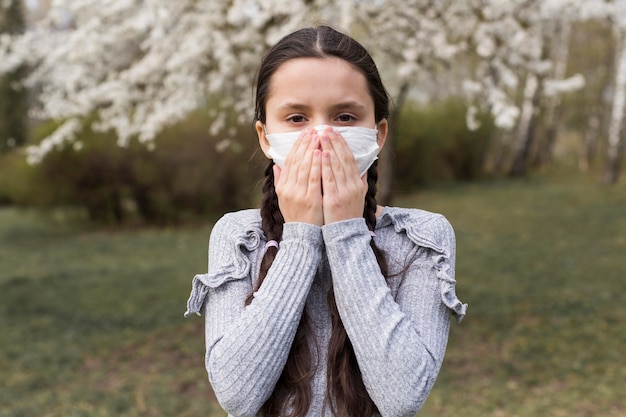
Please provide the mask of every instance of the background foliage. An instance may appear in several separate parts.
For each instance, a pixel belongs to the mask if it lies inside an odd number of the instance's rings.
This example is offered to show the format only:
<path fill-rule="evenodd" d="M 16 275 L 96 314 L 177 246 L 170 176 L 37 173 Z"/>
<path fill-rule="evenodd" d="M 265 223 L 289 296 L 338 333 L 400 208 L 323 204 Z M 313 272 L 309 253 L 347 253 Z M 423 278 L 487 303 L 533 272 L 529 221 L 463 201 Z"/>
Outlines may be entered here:
<path fill-rule="evenodd" d="M 626 417 L 626 400 L 623 394 L 626 367 L 622 353 L 626 340 L 623 324 L 626 317 L 626 265 L 622 259 L 626 246 L 626 188 L 600 187 L 582 176 L 568 175 L 533 176 L 523 180 L 492 180 L 439 186 L 399 198 L 398 204 L 446 213 L 457 233 L 457 294 L 469 304 L 468 315 L 460 325 L 453 324 L 446 358 L 438 381 L 420 416 L 519 417 L 557 416 L 580 417 Z M 193 227 L 107 231 L 82 222 L 80 212 L 0 209 L 0 332 L 3 341 L 0 350 L 0 417 L 63 416 L 222 416 L 210 391 L 203 364 L 203 320 L 199 318 L 182 319 L 193 273 L 206 271 L 206 250 L 211 221 Z"/>
<path fill-rule="evenodd" d="M 131 223 L 170 224 L 188 221 L 255 203 L 257 181 L 262 177 L 262 162 L 256 137 L 251 128 L 241 128 L 234 133 L 238 139 L 226 142 L 219 137 L 210 135 L 205 115 L 200 111 L 193 114 L 182 123 L 165 130 L 157 137 L 157 146 L 151 149 L 134 141 L 126 147 L 119 147 L 110 133 L 95 132 L 86 126 L 78 135 L 80 147 L 63 147 L 52 152 L 41 164 L 30 166 L 18 152 L 2 156 L 0 167 L 0 201 L 21 206 L 55 207 L 64 206 L 83 207 L 91 220 L 108 224 Z M 43 125 L 34 135 L 42 138 L 54 124 Z"/>
<path fill-rule="evenodd" d="M 84 208 L 92 220 L 109 224 L 132 223 L 168 224 L 180 223 L 243 207 L 258 206 L 259 186 L 266 160 L 259 149 L 256 134 L 251 127 L 235 128 L 231 139 L 210 135 L 208 122 L 203 111 L 198 111 L 181 123 L 165 130 L 156 138 L 156 145 L 152 150 L 134 141 L 125 148 L 117 146 L 111 133 L 92 132 L 88 122 L 78 136 L 79 148 L 63 147 L 54 151 L 40 164 L 29 166 L 18 151 L 0 156 L 0 201 L 20 206 L 59 207 L 71 205 Z M 489 151 L 489 143 L 494 130 L 487 116 L 480 130 L 469 132 L 464 121 L 465 105 L 459 100 L 451 99 L 430 107 L 414 105 L 406 106 L 400 124 L 399 148 L 395 155 L 398 190 L 412 190 L 417 185 L 444 179 L 465 180 L 480 178 L 483 174 L 483 162 Z M 55 124 L 45 124 L 34 134 L 41 139 Z"/>
<path fill-rule="evenodd" d="M 398 190 L 411 191 L 417 186 L 438 181 L 451 180 L 465 181 L 479 179 L 485 175 L 485 163 L 490 151 L 491 142 L 496 134 L 491 118 L 487 115 L 482 116 L 480 129 L 469 131 L 465 122 L 466 105 L 459 98 L 449 98 L 431 105 L 419 105 L 413 101 L 406 104 L 400 117 L 397 142 L 396 146 L 397 150 L 394 156 L 395 183 Z"/>

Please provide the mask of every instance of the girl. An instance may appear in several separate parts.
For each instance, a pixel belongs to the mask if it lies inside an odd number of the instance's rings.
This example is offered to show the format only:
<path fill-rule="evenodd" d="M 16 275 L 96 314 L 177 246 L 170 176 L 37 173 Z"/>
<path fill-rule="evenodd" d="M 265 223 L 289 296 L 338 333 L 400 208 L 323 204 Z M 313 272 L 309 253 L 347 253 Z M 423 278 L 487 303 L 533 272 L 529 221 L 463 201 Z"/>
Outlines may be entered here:
<path fill-rule="evenodd" d="M 230 416 L 414 416 L 429 394 L 442 364 L 448 336 L 450 313 L 460 321 L 466 309 L 454 293 L 455 238 L 453 230 L 443 216 L 419 210 L 381 207 L 376 204 L 377 154 L 386 141 L 389 99 L 372 58 L 357 41 L 325 26 L 299 30 L 283 38 L 265 56 L 258 71 L 256 94 L 256 129 L 261 149 L 270 160 L 266 169 L 261 208 L 227 214 L 214 225 L 209 242 L 209 273 L 195 276 L 186 315 L 206 313 L 206 368 L 217 399 Z"/>

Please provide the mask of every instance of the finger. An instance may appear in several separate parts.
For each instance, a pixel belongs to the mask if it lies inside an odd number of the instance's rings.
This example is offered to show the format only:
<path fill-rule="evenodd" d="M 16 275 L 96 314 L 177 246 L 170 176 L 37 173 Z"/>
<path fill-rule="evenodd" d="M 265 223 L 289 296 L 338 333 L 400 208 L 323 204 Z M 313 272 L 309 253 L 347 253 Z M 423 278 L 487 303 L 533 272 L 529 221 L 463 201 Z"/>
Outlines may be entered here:
<path fill-rule="evenodd" d="M 272 168 L 273 168 L 274 182 L 275 186 L 280 181 L 281 171 L 282 171 L 280 167 L 276 164 L 274 164 Z"/>
<path fill-rule="evenodd" d="M 338 161 L 341 165 L 343 172 L 343 176 L 356 178 L 360 174 L 356 160 L 352 151 L 349 147 L 345 139 L 337 132 L 333 131 L 329 133 L 330 140 L 329 141 L 332 148 L 337 157 Z"/>
<path fill-rule="evenodd" d="M 294 144 L 288 155 L 287 155 L 283 169 L 284 182 L 297 181 L 298 171 L 298 167 L 306 150 L 308 142 L 311 138 L 311 129 L 308 129 L 301 134 Z"/>
<path fill-rule="evenodd" d="M 368 187 L 369 189 L 368 178 L 368 173 L 367 171 L 361 176 L 361 180 L 364 187 L 365 192 L 367 193 Z"/>
<path fill-rule="evenodd" d="M 312 198 L 316 198 L 321 196 L 322 191 L 321 186 L 322 188 L 322 153 L 319 149 L 315 149 L 312 153 L 312 158 L 307 190 L 308 195 Z"/>
<path fill-rule="evenodd" d="M 309 179 L 314 158 L 315 144 L 318 140 L 317 136 L 308 139 L 308 143 L 301 157 L 300 163 L 298 167 L 297 174 L 295 180 L 297 184 L 301 183 L 306 186 Z"/>
<path fill-rule="evenodd" d="M 331 156 L 330 151 L 324 149 L 321 153 L 321 162 L 322 188 L 325 201 L 331 196 L 336 195 L 337 191 L 337 183 L 333 170 L 331 166 Z"/>
<path fill-rule="evenodd" d="M 289 164 L 293 164 L 298 161 L 299 161 L 302 153 L 305 149 L 311 136 L 310 134 L 310 130 L 305 130 L 307 131 L 302 132 L 298 138 L 294 143 L 291 149 L 287 155 L 285 161 L 285 167 Z"/>
<path fill-rule="evenodd" d="M 345 140 L 338 133 L 334 132 L 324 131 L 321 138 L 322 148 L 328 155 L 329 161 L 329 166 L 332 172 L 334 181 L 337 187 L 345 183 L 346 173 L 340 156 L 336 150 L 340 147 L 334 143 Z"/>

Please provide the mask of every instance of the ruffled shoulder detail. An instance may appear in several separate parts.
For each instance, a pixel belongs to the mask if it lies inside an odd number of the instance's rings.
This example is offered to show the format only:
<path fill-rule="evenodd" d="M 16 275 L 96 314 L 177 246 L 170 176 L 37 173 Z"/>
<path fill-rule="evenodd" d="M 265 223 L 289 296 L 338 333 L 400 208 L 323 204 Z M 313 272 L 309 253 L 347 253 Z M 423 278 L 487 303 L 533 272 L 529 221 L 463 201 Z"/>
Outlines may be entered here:
<path fill-rule="evenodd" d="M 192 282 L 192 289 L 184 316 L 188 317 L 193 314 L 201 315 L 210 288 L 217 288 L 227 282 L 242 279 L 250 275 L 251 263 L 248 253 L 256 249 L 261 245 L 261 241 L 265 239 L 258 210 L 245 210 L 238 212 L 226 214 L 213 226 L 209 246 L 209 273 L 195 275 Z"/>
<path fill-rule="evenodd" d="M 460 301 L 456 295 L 455 291 L 456 279 L 449 273 L 450 267 L 449 259 L 444 254 L 432 257 L 436 270 L 437 278 L 439 279 L 442 301 L 451 311 L 456 318 L 457 322 L 460 323 L 465 316 L 468 305 Z"/>
<path fill-rule="evenodd" d="M 467 305 L 461 302 L 456 295 L 455 290 L 456 281 L 454 277 L 455 237 L 453 228 L 443 215 L 422 210 L 386 207 L 377 224 L 377 228 L 392 225 L 397 233 L 405 233 L 410 240 L 417 245 L 431 249 L 437 253 L 432 258 L 440 286 L 442 302 L 448 307 L 456 318 L 457 322 L 461 322 L 466 313 Z"/>

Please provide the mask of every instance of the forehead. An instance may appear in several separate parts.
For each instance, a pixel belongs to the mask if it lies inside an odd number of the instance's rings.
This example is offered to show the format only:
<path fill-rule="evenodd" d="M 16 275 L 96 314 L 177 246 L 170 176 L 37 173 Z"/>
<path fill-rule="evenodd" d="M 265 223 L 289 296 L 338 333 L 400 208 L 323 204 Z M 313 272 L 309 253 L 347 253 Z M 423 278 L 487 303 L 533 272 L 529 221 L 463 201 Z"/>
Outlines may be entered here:
<path fill-rule="evenodd" d="M 360 102 L 364 105 L 373 106 L 373 100 L 370 94 L 366 78 L 361 71 L 346 61 L 336 57 L 326 57 L 322 58 L 298 58 L 292 59 L 280 65 L 270 79 L 269 91 L 267 105 L 282 101 L 324 103 L 336 101 L 355 101 Z"/>

